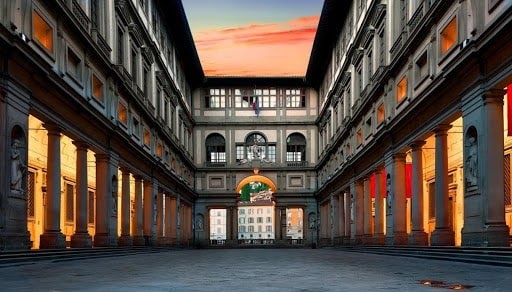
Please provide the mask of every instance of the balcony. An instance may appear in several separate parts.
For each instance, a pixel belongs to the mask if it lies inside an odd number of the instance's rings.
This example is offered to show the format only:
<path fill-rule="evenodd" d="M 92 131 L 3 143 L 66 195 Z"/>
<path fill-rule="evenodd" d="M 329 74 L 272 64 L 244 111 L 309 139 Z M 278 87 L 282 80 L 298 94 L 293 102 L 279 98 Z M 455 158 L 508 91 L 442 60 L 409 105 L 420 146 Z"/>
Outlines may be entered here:
<path fill-rule="evenodd" d="M 218 168 L 222 168 L 226 167 L 226 162 L 213 162 L 207 161 L 204 163 L 205 167 Z"/>

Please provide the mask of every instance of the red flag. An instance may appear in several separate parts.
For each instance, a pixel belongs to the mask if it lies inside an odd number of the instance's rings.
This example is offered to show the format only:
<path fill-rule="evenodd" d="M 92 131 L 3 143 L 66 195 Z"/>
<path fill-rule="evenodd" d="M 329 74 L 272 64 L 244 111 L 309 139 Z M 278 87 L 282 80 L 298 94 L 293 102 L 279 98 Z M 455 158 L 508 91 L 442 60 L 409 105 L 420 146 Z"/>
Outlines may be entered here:
<path fill-rule="evenodd" d="M 507 88 L 507 111 L 508 127 L 507 134 L 508 136 L 512 136 L 512 84 L 509 84 Z"/>
<path fill-rule="evenodd" d="M 370 192 L 371 198 L 375 198 L 376 192 L 375 193 L 376 181 L 376 177 L 375 173 L 372 173 L 370 177 Z"/>
<path fill-rule="evenodd" d="M 412 196 L 412 163 L 406 163 L 406 198 L 411 198 Z"/>

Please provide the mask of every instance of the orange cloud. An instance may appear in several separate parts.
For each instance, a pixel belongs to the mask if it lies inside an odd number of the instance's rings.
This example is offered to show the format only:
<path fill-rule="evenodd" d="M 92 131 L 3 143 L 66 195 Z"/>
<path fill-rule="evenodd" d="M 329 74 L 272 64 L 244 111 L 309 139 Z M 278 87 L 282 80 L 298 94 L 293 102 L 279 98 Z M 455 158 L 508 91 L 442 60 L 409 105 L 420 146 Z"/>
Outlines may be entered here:
<path fill-rule="evenodd" d="M 237 27 L 220 30 L 212 30 L 197 32 L 194 37 L 199 56 L 206 75 L 211 76 L 233 75 L 240 76 L 274 76 L 287 75 L 301 76 L 305 73 L 318 21 L 320 16 L 308 16 L 294 19 L 285 23 L 253 24 L 241 27 Z"/>

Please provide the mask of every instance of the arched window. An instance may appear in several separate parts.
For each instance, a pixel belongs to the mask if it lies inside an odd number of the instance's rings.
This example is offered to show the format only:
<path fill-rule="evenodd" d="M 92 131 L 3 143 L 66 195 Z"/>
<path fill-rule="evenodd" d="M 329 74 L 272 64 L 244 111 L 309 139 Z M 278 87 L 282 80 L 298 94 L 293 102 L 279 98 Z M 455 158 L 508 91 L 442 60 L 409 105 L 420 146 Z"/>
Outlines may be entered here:
<path fill-rule="evenodd" d="M 301 134 L 297 133 L 292 133 L 294 134 L 289 135 L 287 139 L 287 146 L 286 161 L 289 162 L 299 162 L 304 161 L 306 160 L 305 153 L 306 145 L 306 141 L 305 137 Z"/>
<path fill-rule="evenodd" d="M 206 161 L 214 163 L 226 163 L 225 141 L 224 137 L 219 134 L 210 134 L 206 139 L 205 145 L 206 147 Z"/>

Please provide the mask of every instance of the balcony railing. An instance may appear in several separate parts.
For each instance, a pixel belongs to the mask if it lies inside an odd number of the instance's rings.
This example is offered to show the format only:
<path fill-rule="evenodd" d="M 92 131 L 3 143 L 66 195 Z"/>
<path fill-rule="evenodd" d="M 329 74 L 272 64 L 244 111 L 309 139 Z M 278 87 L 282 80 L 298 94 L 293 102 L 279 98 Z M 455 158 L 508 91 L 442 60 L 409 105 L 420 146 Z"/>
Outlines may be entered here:
<path fill-rule="evenodd" d="M 273 239 L 239 239 L 238 242 L 239 245 L 271 245 L 275 244 L 275 240 Z"/>
<path fill-rule="evenodd" d="M 306 167 L 308 166 L 308 162 L 306 161 L 287 161 L 286 164 L 288 167 Z"/>
<path fill-rule="evenodd" d="M 220 168 L 226 167 L 226 162 L 214 162 L 206 161 L 205 163 L 205 167 Z"/>

